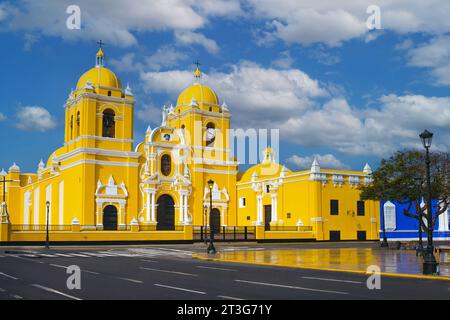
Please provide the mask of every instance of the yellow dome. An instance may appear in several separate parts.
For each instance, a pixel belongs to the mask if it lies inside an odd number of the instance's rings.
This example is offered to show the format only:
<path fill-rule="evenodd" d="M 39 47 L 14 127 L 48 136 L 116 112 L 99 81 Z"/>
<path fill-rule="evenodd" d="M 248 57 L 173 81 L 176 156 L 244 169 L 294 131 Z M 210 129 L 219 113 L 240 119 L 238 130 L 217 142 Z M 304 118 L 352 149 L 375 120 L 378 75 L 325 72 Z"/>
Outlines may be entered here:
<path fill-rule="evenodd" d="M 217 95 L 212 89 L 207 86 L 199 83 L 195 83 L 189 87 L 182 92 L 179 96 L 177 102 L 177 106 L 184 105 L 189 105 L 194 98 L 198 104 L 219 105 L 219 100 Z"/>
<path fill-rule="evenodd" d="M 90 81 L 92 86 L 96 87 L 97 86 L 109 87 L 118 89 L 122 89 L 122 85 L 120 79 L 116 76 L 114 72 L 102 66 L 98 66 L 91 69 L 83 74 L 78 81 L 77 85 L 77 89 L 81 89 L 86 87 L 87 81 Z"/>

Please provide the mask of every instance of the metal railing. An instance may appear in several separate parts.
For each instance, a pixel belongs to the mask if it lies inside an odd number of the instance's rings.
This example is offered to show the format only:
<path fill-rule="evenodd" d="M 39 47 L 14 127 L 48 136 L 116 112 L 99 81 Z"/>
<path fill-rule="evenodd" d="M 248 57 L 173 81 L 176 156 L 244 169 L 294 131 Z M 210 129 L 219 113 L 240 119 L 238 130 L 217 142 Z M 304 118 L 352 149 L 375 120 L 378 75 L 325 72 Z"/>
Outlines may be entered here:
<path fill-rule="evenodd" d="M 139 225 L 139 231 L 184 231 L 184 226 L 182 225 L 177 225 L 173 227 L 175 228 L 163 230 L 157 228 L 156 226 L 152 225 Z"/>
<path fill-rule="evenodd" d="M 10 226 L 10 230 L 13 231 L 41 231 L 45 232 L 47 230 L 47 226 L 45 225 L 19 225 L 15 224 Z M 72 230 L 72 226 L 70 225 L 49 225 L 48 228 L 49 231 L 70 231 Z"/>
<path fill-rule="evenodd" d="M 297 232 L 295 231 L 305 232 L 312 231 L 312 226 L 270 226 L 268 230 L 265 231 L 273 231 L 292 232 Z"/>
<path fill-rule="evenodd" d="M 214 230 L 214 241 L 256 241 L 256 228 L 253 226 L 245 226 L 241 227 L 237 226 L 233 227 L 224 227 L 224 226 Z M 194 241 L 203 241 L 209 238 L 210 234 L 210 230 L 209 226 L 194 226 L 193 237 Z"/>

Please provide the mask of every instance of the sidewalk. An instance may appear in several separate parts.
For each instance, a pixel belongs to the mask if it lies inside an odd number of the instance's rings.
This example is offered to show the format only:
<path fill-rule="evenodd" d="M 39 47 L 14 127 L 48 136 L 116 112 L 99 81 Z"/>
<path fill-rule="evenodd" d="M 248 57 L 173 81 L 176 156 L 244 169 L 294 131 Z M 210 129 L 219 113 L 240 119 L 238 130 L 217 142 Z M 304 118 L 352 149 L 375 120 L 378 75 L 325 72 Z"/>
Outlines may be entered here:
<path fill-rule="evenodd" d="M 378 266 L 384 275 L 407 276 L 409 277 L 450 280 L 450 255 L 446 253 L 441 255 L 440 272 L 440 276 L 436 277 L 428 277 L 422 276 L 422 258 L 416 256 L 414 250 L 399 250 L 379 248 L 367 248 L 297 249 L 273 249 L 253 251 L 251 250 L 219 251 L 215 256 L 211 256 L 204 253 L 195 254 L 196 258 L 218 261 L 286 267 L 339 271 L 362 273 L 366 273 L 367 268 L 372 265 Z"/>

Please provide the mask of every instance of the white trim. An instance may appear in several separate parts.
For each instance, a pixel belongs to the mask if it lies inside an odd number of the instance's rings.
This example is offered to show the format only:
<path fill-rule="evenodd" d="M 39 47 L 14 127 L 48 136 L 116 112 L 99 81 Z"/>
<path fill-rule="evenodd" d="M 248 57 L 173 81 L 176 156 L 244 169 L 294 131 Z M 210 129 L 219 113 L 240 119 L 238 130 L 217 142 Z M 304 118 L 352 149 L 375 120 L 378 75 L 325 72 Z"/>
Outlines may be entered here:
<path fill-rule="evenodd" d="M 142 154 L 139 152 L 121 151 L 105 149 L 97 148 L 78 148 L 73 150 L 58 157 L 56 157 L 56 161 L 65 161 L 77 156 L 81 154 L 87 154 L 94 155 L 107 156 L 125 158 L 129 158 L 138 159 Z"/>
<path fill-rule="evenodd" d="M 224 166 L 235 166 L 239 165 L 239 163 L 234 161 L 229 161 L 217 160 L 206 158 L 191 158 L 191 161 L 195 164 L 213 165 Z"/>
<path fill-rule="evenodd" d="M 82 135 L 84 136 L 79 136 L 76 138 L 69 141 L 64 144 L 66 146 L 71 145 L 83 139 L 93 139 L 99 141 L 107 141 L 123 143 L 134 143 L 134 139 L 124 139 L 105 137 L 89 135 Z M 95 149 L 97 148 L 93 148 L 91 149 Z"/>
<path fill-rule="evenodd" d="M 125 162 L 127 163 L 109 161 L 89 160 L 79 160 L 65 166 L 60 167 L 60 170 L 63 171 L 71 168 L 78 165 L 83 164 L 91 164 L 100 165 L 111 166 L 130 167 L 137 167 L 140 165 L 137 163 L 133 163 Z"/>
<path fill-rule="evenodd" d="M 135 101 L 130 99 L 113 97 L 111 96 L 106 96 L 98 94 L 91 93 L 85 92 L 86 93 L 81 93 L 74 99 L 64 105 L 64 107 L 69 107 L 76 103 L 77 102 L 82 98 L 87 97 L 89 102 L 89 98 L 93 98 L 95 102 L 96 101 L 99 100 L 108 101 L 121 102 L 120 106 L 133 107 Z M 86 90 L 84 89 L 78 89 L 73 92 L 75 93 L 81 90 Z M 104 88 L 106 87 L 101 87 Z"/>
<path fill-rule="evenodd" d="M 203 168 L 194 168 L 194 172 L 207 173 L 222 174 L 233 175 L 238 173 L 238 171 L 236 170 L 231 170 L 229 171 L 221 170 L 207 169 Z"/>

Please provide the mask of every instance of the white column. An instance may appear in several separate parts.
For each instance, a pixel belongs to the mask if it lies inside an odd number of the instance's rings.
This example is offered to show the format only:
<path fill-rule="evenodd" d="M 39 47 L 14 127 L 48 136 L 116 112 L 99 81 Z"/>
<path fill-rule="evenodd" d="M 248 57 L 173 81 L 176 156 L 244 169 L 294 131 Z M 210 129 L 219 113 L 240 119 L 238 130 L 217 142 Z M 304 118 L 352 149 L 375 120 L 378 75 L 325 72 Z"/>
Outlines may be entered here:
<path fill-rule="evenodd" d="M 151 193 L 151 220 L 152 222 L 156 222 L 156 214 L 155 210 L 156 206 L 155 199 L 155 192 Z"/>
<path fill-rule="evenodd" d="M 150 191 L 146 190 L 146 222 L 150 222 L 151 220 L 151 195 Z"/>
<path fill-rule="evenodd" d="M 278 220 L 277 217 L 277 194 L 272 194 L 271 197 L 271 220 L 272 222 L 276 222 Z"/>
<path fill-rule="evenodd" d="M 257 225 L 263 225 L 262 208 L 262 197 L 263 196 L 259 195 L 255 198 L 257 198 Z"/>
<path fill-rule="evenodd" d="M 29 191 L 27 191 L 24 196 L 23 216 L 23 223 L 24 225 L 28 225 L 30 224 L 29 217 L 29 209 L 31 202 L 31 192 Z"/>
<path fill-rule="evenodd" d="M 33 212 L 34 216 L 34 225 L 39 225 L 39 207 L 40 203 L 39 200 L 40 191 L 38 186 L 34 191 L 34 208 Z"/>
<path fill-rule="evenodd" d="M 180 196 L 179 211 L 179 221 L 180 223 L 184 223 L 184 196 L 181 192 Z"/>
<path fill-rule="evenodd" d="M 185 223 L 189 221 L 188 212 L 188 196 L 186 193 L 184 196 L 184 219 Z"/>

